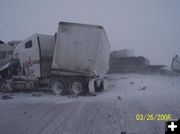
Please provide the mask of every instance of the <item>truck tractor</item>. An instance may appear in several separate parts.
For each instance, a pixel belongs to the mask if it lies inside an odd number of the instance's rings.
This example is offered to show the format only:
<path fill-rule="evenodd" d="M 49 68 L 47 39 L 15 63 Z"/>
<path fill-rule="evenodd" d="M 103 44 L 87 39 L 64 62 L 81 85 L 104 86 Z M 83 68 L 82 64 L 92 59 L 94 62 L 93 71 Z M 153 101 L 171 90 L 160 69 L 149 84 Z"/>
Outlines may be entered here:
<path fill-rule="evenodd" d="M 4 70 L 6 69 L 6 73 L 10 73 L 6 79 L 1 80 L 1 90 L 10 92 L 9 91 L 21 89 L 24 90 L 31 89 L 35 90 L 40 89 L 51 88 L 54 94 L 58 95 L 59 94 L 85 94 L 93 90 L 100 91 L 104 89 L 104 77 L 109 68 L 109 57 L 110 45 L 105 31 L 102 26 L 93 25 L 85 24 L 81 24 L 66 22 L 60 22 L 58 26 L 58 30 L 56 34 L 52 35 L 48 35 L 38 34 L 33 35 L 18 44 L 13 53 L 13 55 L 10 61 Z M 89 89 L 93 86 L 92 90 Z"/>

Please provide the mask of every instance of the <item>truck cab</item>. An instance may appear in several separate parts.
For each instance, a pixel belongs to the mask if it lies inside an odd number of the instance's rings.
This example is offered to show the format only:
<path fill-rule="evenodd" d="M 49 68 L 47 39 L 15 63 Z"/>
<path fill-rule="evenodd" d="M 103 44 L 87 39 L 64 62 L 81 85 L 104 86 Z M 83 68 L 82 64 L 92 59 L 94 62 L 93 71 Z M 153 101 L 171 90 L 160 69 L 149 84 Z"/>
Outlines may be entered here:
<path fill-rule="evenodd" d="M 13 58 L 15 59 L 19 59 L 21 67 L 21 75 L 23 75 L 31 79 L 38 79 L 43 77 L 47 77 L 49 75 L 52 62 L 53 53 L 55 41 L 54 38 L 54 36 L 49 35 L 35 34 L 20 43 L 16 48 L 13 54 Z"/>

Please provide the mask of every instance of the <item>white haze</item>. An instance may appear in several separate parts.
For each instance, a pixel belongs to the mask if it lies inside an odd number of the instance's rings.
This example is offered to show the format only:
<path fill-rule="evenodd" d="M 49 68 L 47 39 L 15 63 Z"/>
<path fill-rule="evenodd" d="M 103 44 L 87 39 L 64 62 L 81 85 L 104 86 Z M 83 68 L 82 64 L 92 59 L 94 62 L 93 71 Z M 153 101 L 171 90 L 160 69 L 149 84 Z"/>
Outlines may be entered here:
<path fill-rule="evenodd" d="M 0 39 L 6 42 L 12 40 L 22 40 L 35 33 L 53 34 L 57 31 L 58 21 L 65 21 L 85 23 L 103 25 L 106 31 L 110 41 L 111 45 L 111 50 L 120 49 L 127 49 L 125 48 L 134 49 L 136 56 L 144 56 L 150 59 L 151 64 L 163 64 L 170 66 L 172 58 L 175 54 L 180 54 L 180 0 L 0 0 Z"/>

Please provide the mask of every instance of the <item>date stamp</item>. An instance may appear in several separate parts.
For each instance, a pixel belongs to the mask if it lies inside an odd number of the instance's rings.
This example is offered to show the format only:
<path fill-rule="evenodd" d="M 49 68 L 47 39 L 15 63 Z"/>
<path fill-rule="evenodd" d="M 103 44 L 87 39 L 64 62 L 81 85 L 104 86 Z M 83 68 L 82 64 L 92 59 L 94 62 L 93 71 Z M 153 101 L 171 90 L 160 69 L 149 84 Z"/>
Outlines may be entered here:
<path fill-rule="evenodd" d="M 143 114 L 139 113 L 141 114 L 136 114 L 136 117 L 135 117 L 137 121 L 165 121 L 172 120 L 173 119 L 172 114 Z"/>

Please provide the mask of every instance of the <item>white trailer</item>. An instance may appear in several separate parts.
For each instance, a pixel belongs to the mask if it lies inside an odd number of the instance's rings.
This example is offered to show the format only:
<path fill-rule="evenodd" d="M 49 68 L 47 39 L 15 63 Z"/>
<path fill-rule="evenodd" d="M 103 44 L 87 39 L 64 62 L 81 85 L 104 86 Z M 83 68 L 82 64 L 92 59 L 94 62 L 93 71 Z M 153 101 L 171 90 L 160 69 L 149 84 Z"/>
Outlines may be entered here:
<path fill-rule="evenodd" d="M 103 89 L 103 78 L 109 68 L 109 53 L 110 47 L 108 39 L 106 34 L 102 26 L 91 25 L 83 24 L 70 23 L 66 22 L 60 22 L 58 28 L 58 32 L 54 36 L 48 35 L 36 34 L 28 38 L 20 43 L 16 48 L 13 55 L 13 59 L 19 60 L 20 66 L 19 70 L 18 75 L 12 77 L 6 84 L 8 88 L 4 90 L 8 90 L 18 89 L 22 88 L 27 89 L 37 89 L 45 85 L 51 87 L 52 91 L 56 94 L 64 94 L 68 93 L 77 94 L 86 93 L 90 90 L 88 88 L 93 82 L 95 90 L 99 91 Z"/>

